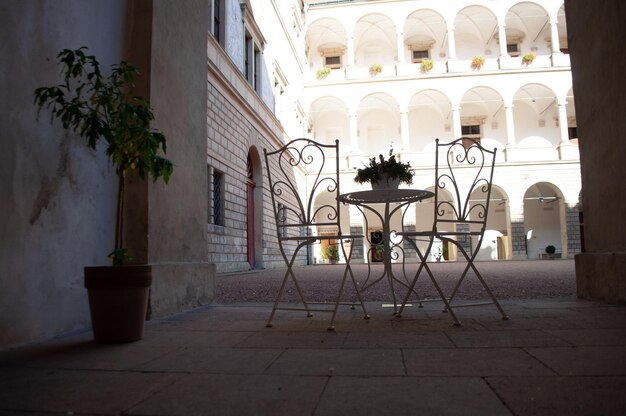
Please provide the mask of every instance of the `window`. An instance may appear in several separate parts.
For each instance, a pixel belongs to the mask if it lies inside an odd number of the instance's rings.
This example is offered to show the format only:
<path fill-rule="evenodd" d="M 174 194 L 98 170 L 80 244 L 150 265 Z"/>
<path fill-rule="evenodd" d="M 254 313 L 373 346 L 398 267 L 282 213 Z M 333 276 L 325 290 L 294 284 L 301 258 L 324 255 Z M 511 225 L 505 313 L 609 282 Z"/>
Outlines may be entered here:
<path fill-rule="evenodd" d="M 339 55 L 333 55 L 329 56 L 325 56 L 324 61 L 324 66 L 327 68 L 333 69 L 337 69 L 341 68 L 341 56 Z"/>
<path fill-rule="evenodd" d="M 461 127 L 461 132 L 463 137 L 471 138 L 475 140 L 480 143 L 481 136 L 481 132 L 480 125 L 466 125 Z M 463 143 L 464 147 L 468 147 L 472 144 L 470 141 L 464 140 Z"/>
<path fill-rule="evenodd" d="M 211 32 L 215 39 L 224 47 L 225 41 L 224 27 L 223 23 L 225 19 L 224 14 L 225 9 L 224 4 L 225 0 L 212 0 L 212 8 L 211 12 L 212 16 L 212 25 Z"/>
<path fill-rule="evenodd" d="M 253 58 L 254 44 L 253 38 L 247 32 L 245 38 L 244 61 L 244 74 L 249 83 L 253 85 L 253 75 L 254 67 L 253 69 L 254 62 Z"/>
<path fill-rule="evenodd" d="M 462 126 L 462 135 L 465 136 L 472 136 L 476 135 L 480 136 L 480 125 L 465 125 L 467 126 Z"/>
<path fill-rule="evenodd" d="M 507 43 L 507 53 L 512 57 L 518 57 L 520 56 L 520 52 L 519 43 Z"/>
<path fill-rule="evenodd" d="M 568 132 L 569 140 L 579 139 L 578 138 L 577 127 L 568 127 Z"/>
<path fill-rule="evenodd" d="M 345 52 L 345 48 L 332 48 L 326 49 L 321 51 L 321 55 L 323 60 L 323 67 L 331 69 L 338 69 L 342 67 L 342 62 L 343 58 L 342 58 Z"/>
<path fill-rule="evenodd" d="M 244 64 L 244 70 L 247 81 L 257 92 L 260 92 L 259 71 L 261 67 L 261 55 L 260 50 L 253 38 L 248 32 L 246 32 L 245 41 Z"/>
<path fill-rule="evenodd" d="M 262 75 L 261 71 L 263 67 L 263 60 L 262 51 L 263 47 L 266 43 L 262 33 L 260 29 L 257 25 L 251 12 L 248 2 L 240 3 L 243 15 L 244 27 L 244 38 L 242 39 L 244 51 L 244 63 L 243 74 L 247 81 L 259 95 L 262 90 Z"/>
<path fill-rule="evenodd" d="M 286 92 L 288 81 L 281 67 L 277 61 L 274 61 L 273 65 L 274 71 L 274 113 L 278 120 L 283 120 L 283 111 L 285 107 Z"/>
<path fill-rule="evenodd" d="M 225 225 L 224 216 L 224 173 L 209 168 L 210 181 L 211 187 L 210 195 L 211 196 L 209 217 L 211 224 L 223 226 Z"/>
<path fill-rule="evenodd" d="M 293 19 L 293 27 L 296 32 L 296 36 L 300 36 L 303 29 L 304 23 L 304 7 L 302 2 L 300 0 L 300 4 L 298 6 L 292 5 Z"/>
<path fill-rule="evenodd" d="M 429 50 L 413 50 L 412 53 L 412 62 L 415 63 L 421 63 L 423 59 L 427 59 L 431 56 Z"/>

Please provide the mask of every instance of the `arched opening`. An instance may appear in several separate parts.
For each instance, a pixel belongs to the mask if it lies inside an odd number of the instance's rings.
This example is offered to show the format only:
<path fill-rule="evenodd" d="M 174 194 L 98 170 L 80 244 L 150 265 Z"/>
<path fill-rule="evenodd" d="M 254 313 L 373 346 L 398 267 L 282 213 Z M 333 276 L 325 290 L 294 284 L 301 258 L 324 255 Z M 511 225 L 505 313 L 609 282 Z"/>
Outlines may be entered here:
<path fill-rule="evenodd" d="M 389 147 L 395 144 L 401 144 L 401 140 L 399 134 L 400 129 L 399 108 L 396 99 L 388 94 L 382 93 L 374 93 L 363 98 L 359 105 L 357 114 L 358 118 L 359 137 L 358 141 L 361 152 L 369 158 L 372 155 L 383 154 L 387 154 Z"/>
<path fill-rule="evenodd" d="M 383 14 L 375 13 L 363 16 L 356 24 L 354 34 L 355 56 L 355 64 L 358 66 L 368 66 L 374 64 L 390 65 L 394 63 L 397 57 L 397 40 L 395 34 L 397 30 L 392 20 Z"/>
<path fill-rule="evenodd" d="M 335 220 L 336 214 L 334 209 L 336 202 L 333 198 L 333 194 L 327 192 L 323 192 L 314 198 L 314 208 L 313 210 L 316 214 L 316 223 L 322 223 L 329 220 Z M 332 262 L 332 258 L 327 257 L 326 253 L 329 246 L 335 246 L 342 243 L 340 241 L 324 239 L 313 246 L 307 254 L 308 257 L 307 264 Z M 327 226 L 322 226 L 316 225 L 316 229 L 312 230 L 315 235 L 324 236 L 332 236 L 337 235 L 339 231 L 336 225 Z M 342 250 L 338 249 L 338 262 L 346 262 Z M 342 229 L 344 220 L 341 222 Z"/>
<path fill-rule="evenodd" d="M 564 230 L 563 197 L 560 191 L 552 184 L 545 182 L 541 182 L 533 185 L 527 190 L 524 196 L 524 218 L 526 238 L 526 250 L 528 259 L 539 259 L 546 258 L 546 246 L 554 246 L 556 250 L 555 257 L 567 256 L 567 237 Z"/>
<path fill-rule="evenodd" d="M 507 141 L 506 134 L 506 129 L 502 127 L 506 124 L 505 118 L 504 103 L 503 99 L 499 92 L 489 87 L 481 86 L 477 86 L 472 88 L 464 93 L 460 103 L 461 131 L 459 136 L 469 137 L 480 142 L 483 147 L 490 148 L 496 148 L 501 149 L 505 147 Z M 497 156 L 499 161 L 503 159 L 503 152 L 498 152 Z"/>
<path fill-rule="evenodd" d="M 341 140 L 342 149 L 349 149 L 350 139 L 350 133 L 348 109 L 345 103 L 339 98 L 331 96 L 325 96 L 317 99 L 311 104 L 309 111 L 309 115 L 313 130 L 312 132 L 315 140 L 325 144 L 333 144 L 336 139 Z"/>
<path fill-rule="evenodd" d="M 508 199 L 504 191 L 500 187 L 492 186 L 491 198 L 487 215 L 487 222 L 482 243 L 476 258 L 478 260 L 502 260 L 511 258 L 510 220 L 509 218 Z M 484 193 L 477 191 L 476 190 L 470 198 L 471 204 L 484 204 Z M 477 238 L 473 239 L 472 244 L 478 244 Z M 469 210 L 471 212 L 478 210 Z"/>

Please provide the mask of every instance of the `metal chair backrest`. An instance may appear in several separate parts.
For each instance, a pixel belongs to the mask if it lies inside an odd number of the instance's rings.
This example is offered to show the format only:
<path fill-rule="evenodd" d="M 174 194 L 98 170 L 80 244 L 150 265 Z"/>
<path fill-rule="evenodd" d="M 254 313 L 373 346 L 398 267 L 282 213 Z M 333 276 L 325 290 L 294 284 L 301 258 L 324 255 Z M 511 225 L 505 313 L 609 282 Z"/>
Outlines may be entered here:
<path fill-rule="evenodd" d="M 471 234 L 482 235 L 486 226 L 491 194 L 493 174 L 497 149 L 489 150 L 481 146 L 479 142 L 471 138 L 463 137 L 448 143 L 441 143 L 436 139 L 435 194 L 435 213 L 434 230 L 439 232 L 443 228 L 450 231 L 450 227 L 460 227 L 462 223 L 468 228 L 462 231 L 472 230 Z M 452 201 L 447 194 L 446 190 L 452 195 Z"/>
<path fill-rule="evenodd" d="M 278 239 L 293 238 L 308 236 L 310 232 L 320 227 L 332 229 L 335 234 L 340 235 L 340 212 L 338 199 L 339 193 L 339 143 L 337 139 L 333 145 L 324 144 L 305 138 L 299 138 L 291 141 L 275 151 L 264 150 L 270 194 L 271 194 Z M 323 201 L 316 207 L 316 201 Z"/>

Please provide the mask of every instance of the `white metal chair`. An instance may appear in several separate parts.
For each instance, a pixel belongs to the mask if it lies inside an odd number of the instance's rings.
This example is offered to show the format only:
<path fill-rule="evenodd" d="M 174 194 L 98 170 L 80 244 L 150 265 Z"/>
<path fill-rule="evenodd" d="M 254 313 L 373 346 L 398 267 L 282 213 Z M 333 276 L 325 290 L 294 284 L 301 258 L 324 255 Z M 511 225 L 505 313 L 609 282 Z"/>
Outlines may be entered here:
<path fill-rule="evenodd" d="M 482 243 L 487 224 L 496 154 L 497 149 L 489 150 L 482 147 L 478 141 L 465 137 L 446 143 L 436 142 L 434 217 L 432 230 L 403 232 L 399 234 L 409 242 L 418 255 L 420 264 L 397 315 L 400 316 L 408 301 L 409 296 L 414 292 L 415 285 L 422 271 L 426 270 L 440 297 L 445 305 L 445 311 L 449 312 L 456 325 L 461 325 L 453 309 L 460 307 L 494 304 L 504 319 L 508 317 L 487 284 L 474 262 Z M 454 245 L 467 263 L 449 296 L 444 295 L 427 262 L 436 239 Z M 453 304 L 453 300 L 471 268 L 490 299 L 490 302 L 465 303 Z M 426 240 L 428 244 L 425 250 L 418 247 L 419 240 Z"/>
<path fill-rule="evenodd" d="M 339 174 L 339 143 L 337 139 L 333 145 L 324 144 L 305 138 L 296 139 L 273 151 L 264 150 L 265 161 L 267 169 L 269 188 L 272 200 L 279 249 L 287 268 L 266 326 L 271 327 L 276 310 L 306 311 L 308 316 L 312 316 L 311 312 L 327 312 L 332 313 L 328 330 L 334 330 L 334 324 L 339 304 L 348 304 L 354 306 L 355 302 L 340 302 L 348 276 L 349 276 L 366 319 L 369 318 L 359 292 L 350 264 L 355 239 L 363 238 L 363 235 L 343 235 L 341 228 L 341 217 L 340 204 L 337 199 L 340 193 Z M 324 240 L 338 245 L 345 261 L 345 269 L 337 291 L 337 296 L 335 302 L 326 302 L 308 299 L 294 271 L 294 264 L 305 264 L 307 250 L 302 250 Z M 293 283 L 302 305 L 282 301 L 289 280 Z M 323 236 L 318 233 L 318 229 L 324 229 Z"/>

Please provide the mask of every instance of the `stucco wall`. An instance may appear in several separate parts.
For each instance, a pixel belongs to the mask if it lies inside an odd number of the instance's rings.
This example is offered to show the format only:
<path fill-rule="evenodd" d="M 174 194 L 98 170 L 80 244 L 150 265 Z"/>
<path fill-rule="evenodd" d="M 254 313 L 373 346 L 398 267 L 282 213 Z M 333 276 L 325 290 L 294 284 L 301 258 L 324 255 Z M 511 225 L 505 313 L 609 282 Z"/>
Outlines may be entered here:
<path fill-rule="evenodd" d="M 153 265 L 153 285 L 151 295 L 151 309 L 154 317 L 209 303 L 213 296 L 213 270 L 207 259 L 207 177 L 206 173 L 207 101 L 207 65 L 206 56 L 209 15 L 208 2 L 201 0 L 188 0 L 183 3 L 170 0 L 155 0 L 153 13 L 150 99 L 155 113 L 155 127 L 162 131 L 168 139 L 168 156 L 176 166 L 170 182 L 166 185 L 161 181 L 149 185 L 148 196 L 148 231 L 148 262 Z"/>
<path fill-rule="evenodd" d="M 150 99 L 156 118 L 153 126 L 166 134 L 168 149 L 167 156 L 175 163 L 174 173 L 168 185 L 145 183 L 127 197 L 128 205 L 138 208 L 131 215 L 138 227 L 128 230 L 134 238 L 125 238 L 130 248 L 138 247 L 137 256 L 153 265 L 151 312 L 154 317 L 208 303 L 212 299 L 214 270 L 207 260 L 206 247 L 207 197 L 206 158 L 206 58 L 208 7 L 205 1 L 139 0 L 131 1 L 29 0 L 17 2 L 3 2 L 0 6 L 0 33 L 2 37 L 0 118 L 3 129 L 0 156 L 0 184 L 4 194 L 0 201 L 0 348 L 79 329 L 88 328 L 90 324 L 86 290 L 83 286 L 83 267 L 89 265 L 108 265 L 107 254 L 113 249 L 117 178 L 102 149 L 91 152 L 79 137 L 64 132 L 57 122 L 51 127 L 46 111 L 37 122 L 32 93 L 36 87 L 58 83 L 60 78 L 55 56 L 61 49 L 88 46 L 107 72 L 112 63 L 129 58 L 143 73 L 137 87 Z"/>
<path fill-rule="evenodd" d="M 105 70 L 122 58 L 126 2 L 113 0 L 88 1 L 74 0 L 26 0 L 5 2 L 0 5 L 0 68 L 0 123 L 2 127 L 0 158 L 0 188 L 3 194 L 0 202 L 0 347 L 81 328 L 90 324 L 86 293 L 83 284 L 83 266 L 88 265 L 106 265 L 106 255 L 112 250 L 115 207 L 116 177 L 102 150 L 94 152 L 86 148 L 82 139 L 64 132 L 58 122 L 51 126 L 46 111 L 36 122 L 36 109 L 33 103 L 33 92 L 36 87 L 53 85 L 59 82 L 59 69 L 56 63 L 56 55 L 62 48 L 75 48 L 85 45 L 98 57 Z"/>

